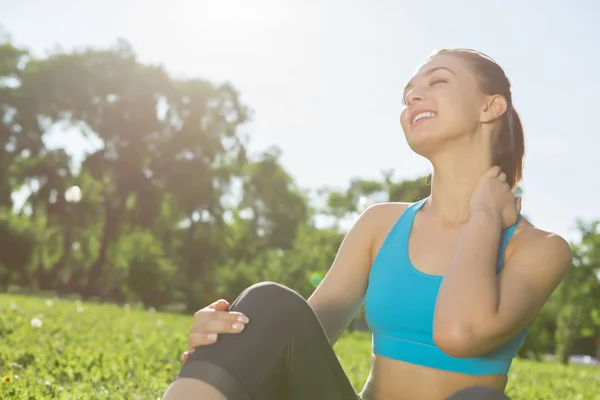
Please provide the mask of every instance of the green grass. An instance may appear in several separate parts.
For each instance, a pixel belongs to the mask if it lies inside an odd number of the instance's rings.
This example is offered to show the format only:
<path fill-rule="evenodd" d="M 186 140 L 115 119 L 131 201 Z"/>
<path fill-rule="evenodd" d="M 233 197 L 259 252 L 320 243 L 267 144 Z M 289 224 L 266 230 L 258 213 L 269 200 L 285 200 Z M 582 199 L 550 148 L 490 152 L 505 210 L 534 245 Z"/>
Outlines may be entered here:
<path fill-rule="evenodd" d="M 178 355 L 185 348 L 190 317 L 121 308 L 113 305 L 92 304 L 61 300 L 48 300 L 31 297 L 0 295 L 0 398 L 5 399 L 153 399 L 159 399 L 179 367 Z M 600 368 L 570 366 L 517 360 L 511 370 L 508 393 L 515 400 L 556 399 L 600 400 Z M 361 389 L 369 371 L 370 338 L 365 334 L 353 334 L 342 339 L 335 348 L 357 392 Z M 38 328 L 31 321 L 37 318 L 42 323 Z"/>

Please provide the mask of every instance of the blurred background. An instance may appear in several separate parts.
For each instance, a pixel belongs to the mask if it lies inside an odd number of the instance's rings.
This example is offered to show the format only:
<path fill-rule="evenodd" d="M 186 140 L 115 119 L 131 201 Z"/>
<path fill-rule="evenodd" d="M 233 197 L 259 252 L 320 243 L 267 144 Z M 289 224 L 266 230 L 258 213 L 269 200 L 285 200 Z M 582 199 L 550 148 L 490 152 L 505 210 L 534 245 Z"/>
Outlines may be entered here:
<path fill-rule="evenodd" d="M 600 56 L 598 50 L 600 3 L 592 1 L 527 1 L 480 2 L 476 0 L 415 2 L 380 0 L 371 3 L 355 1 L 140 1 L 0 0 L 0 291 L 52 295 L 120 303 L 136 303 L 159 310 L 190 313 L 221 297 L 233 299 L 244 287 L 261 280 L 275 280 L 309 296 L 329 267 L 346 230 L 369 204 L 386 201 L 414 201 L 428 195 L 429 163 L 408 149 L 399 123 L 402 89 L 421 61 L 437 47 L 465 47 L 480 50 L 498 61 L 512 81 L 514 103 L 524 122 L 526 137 L 526 162 L 521 190 L 524 214 L 538 227 L 559 233 L 573 243 L 575 268 L 544 309 L 520 354 L 525 357 L 594 364 L 600 356 L 600 186 L 596 180 L 600 129 L 596 119 L 600 89 Z M 365 330 L 364 317 L 359 313 L 350 330 Z"/>

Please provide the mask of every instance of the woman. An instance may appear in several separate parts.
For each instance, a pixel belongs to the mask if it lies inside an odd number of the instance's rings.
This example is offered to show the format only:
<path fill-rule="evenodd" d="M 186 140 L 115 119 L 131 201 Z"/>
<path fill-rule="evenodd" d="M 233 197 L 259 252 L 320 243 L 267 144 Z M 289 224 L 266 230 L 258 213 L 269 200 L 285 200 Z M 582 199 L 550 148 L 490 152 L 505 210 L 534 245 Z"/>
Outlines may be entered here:
<path fill-rule="evenodd" d="M 307 302 L 291 290 L 271 282 L 251 286 L 230 306 L 222 299 L 195 314 L 187 352 L 181 356 L 185 364 L 163 399 L 298 399 L 357 399 L 332 349 L 364 300 L 366 317 L 374 336 L 371 372 L 360 396 L 363 400 L 508 399 L 504 393 L 510 364 L 525 339 L 527 329 L 571 266 L 570 245 L 558 235 L 543 231 L 520 217 L 521 199 L 511 192 L 521 178 L 524 149 L 523 127 L 513 106 L 509 80 L 494 61 L 477 51 L 452 49 L 436 51 L 423 64 L 405 88 L 401 124 L 410 148 L 430 161 L 433 167 L 431 196 L 416 203 L 390 203 L 374 205 L 364 212 L 345 238 L 326 277 Z"/>

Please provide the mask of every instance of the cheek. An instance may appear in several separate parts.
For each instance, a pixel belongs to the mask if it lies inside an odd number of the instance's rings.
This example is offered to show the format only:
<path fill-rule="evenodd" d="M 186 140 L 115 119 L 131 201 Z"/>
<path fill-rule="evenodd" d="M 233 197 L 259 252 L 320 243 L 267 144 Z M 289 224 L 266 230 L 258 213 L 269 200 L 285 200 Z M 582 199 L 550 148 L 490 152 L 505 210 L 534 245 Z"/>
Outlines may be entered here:
<path fill-rule="evenodd" d="M 467 87 L 462 91 L 453 91 L 451 100 L 456 110 L 456 115 L 460 117 L 464 122 L 470 123 L 479 118 L 479 106 L 481 103 L 481 99 L 477 95 L 474 88 Z"/>
<path fill-rule="evenodd" d="M 404 107 L 400 114 L 400 123 L 402 128 L 405 133 L 407 132 L 409 126 L 408 119 L 408 108 L 406 107 Z"/>
<path fill-rule="evenodd" d="M 443 116 L 444 122 L 447 123 L 449 128 L 451 126 L 460 130 L 466 129 L 465 128 L 478 120 L 478 113 L 474 102 L 471 98 L 460 93 L 453 93 L 453 95 L 445 98 L 443 102 L 444 104 L 439 107 L 446 111 Z"/>

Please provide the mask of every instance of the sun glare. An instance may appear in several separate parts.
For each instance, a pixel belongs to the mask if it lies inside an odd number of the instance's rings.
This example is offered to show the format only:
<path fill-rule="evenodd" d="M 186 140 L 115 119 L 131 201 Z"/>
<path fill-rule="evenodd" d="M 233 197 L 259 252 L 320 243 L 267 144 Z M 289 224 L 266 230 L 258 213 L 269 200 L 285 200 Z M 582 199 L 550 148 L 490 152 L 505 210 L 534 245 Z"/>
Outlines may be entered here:
<path fill-rule="evenodd" d="M 158 32 L 153 30 L 150 36 L 157 37 L 159 43 L 163 41 L 162 35 L 166 31 L 171 33 L 167 37 L 178 37 L 178 42 L 169 41 L 169 47 L 175 51 L 180 51 L 184 46 L 189 58 L 200 53 L 204 58 L 204 64 L 208 61 L 205 57 L 222 60 L 229 59 L 233 62 L 239 55 L 251 53 L 259 57 L 266 57 L 272 45 L 279 42 L 278 36 L 286 32 L 290 19 L 294 18 L 294 11 L 283 3 L 277 3 L 272 0 L 257 0 L 252 2 L 237 0 L 201 0 L 196 2 L 192 1 L 182 1 L 174 8 L 168 11 L 154 10 L 157 15 L 156 20 L 163 22 L 163 28 Z"/>
<path fill-rule="evenodd" d="M 181 5 L 181 13 L 187 17 L 186 22 L 194 26 L 210 30 L 218 35 L 229 33 L 237 35 L 243 34 L 244 30 L 259 28 L 269 24 L 277 20 L 278 16 L 276 5 L 272 0 L 257 0 L 252 2 L 237 0 L 221 0 L 217 1 L 203 0 L 197 3 L 187 2 Z"/>

